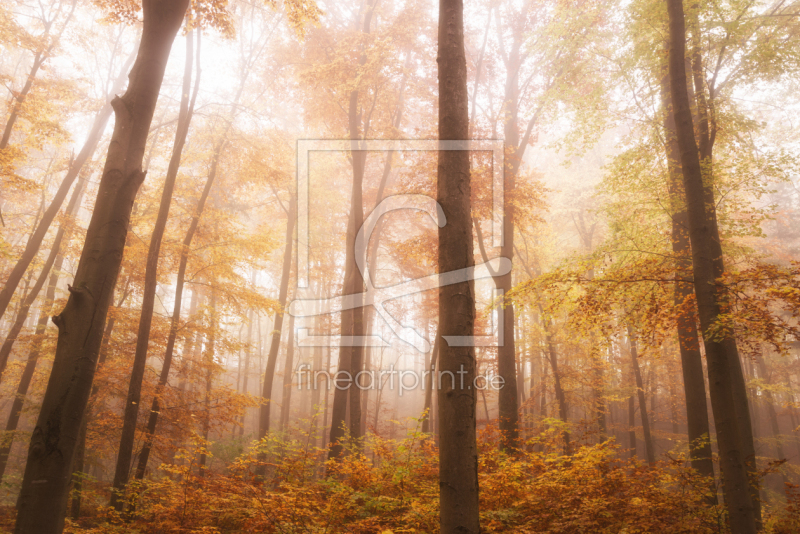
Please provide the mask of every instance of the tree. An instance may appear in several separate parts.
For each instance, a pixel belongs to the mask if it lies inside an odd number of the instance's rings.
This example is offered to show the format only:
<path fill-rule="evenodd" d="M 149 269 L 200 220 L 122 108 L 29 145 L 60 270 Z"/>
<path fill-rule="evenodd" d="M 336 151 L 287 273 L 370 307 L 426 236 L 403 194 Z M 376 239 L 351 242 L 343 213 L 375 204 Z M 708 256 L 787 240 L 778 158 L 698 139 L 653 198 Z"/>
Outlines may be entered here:
<path fill-rule="evenodd" d="M 472 281 L 439 287 L 439 333 L 444 339 L 440 346 L 440 376 L 445 378 L 438 390 L 438 416 L 440 432 L 440 526 L 442 534 L 479 533 L 476 425 L 476 390 L 463 387 L 473 384 L 476 373 L 475 348 L 468 346 L 450 346 L 445 336 L 473 336 L 475 328 L 475 295 Z M 469 131 L 467 76 L 464 36 L 463 3 L 459 0 L 440 0 L 437 62 L 439 83 L 439 140 L 467 140 Z M 437 200 L 444 213 L 447 223 L 439 227 L 438 268 L 440 274 L 474 266 L 471 210 L 469 152 L 461 151 L 439 151 L 437 171 Z M 464 378 L 459 385 L 445 376 L 448 372 Z"/>
<path fill-rule="evenodd" d="M 147 257 L 143 297 L 133 366 L 131 376 L 114 482 L 114 490 L 111 495 L 111 505 L 120 511 L 123 503 L 119 497 L 129 474 L 139 404 L 141 400 L 141 388 L 147 357 L 157 284 L 157 274 L 160 251 L 182 154 L 194 110 L 200 80 L 199 57 L 201 32 L 198 31 L 197 71 L 193 91 L 191 87 L 192 70 L 194 58 L 193 31 L 188 31 L 186 35 L 186 55 L 180 109 L 171 158 L 162 193 L 157 219 L 152 233 Z M 140 458 L 141 473 L 146 465 L 158 415 L 158 397 L 155 398 L 148 423 L 148 436 Z M 162 390 L 169 373 L 172 352 L 169 344 L 159 383 Z M 179 317 L 183 277 L 180 271 L 176 294 L 176 305 Z M 181 266 L 185 272 L 186 258 L 182 255 Z M 197 210 L 201 211 L 207 192 Z M 170 334 L 174 346 L 174 334 Z M 198 225 L 193 221 L 192 228 Z M 173 323 L 173 330 L 178 326 Z"/>
<path fill-rule="evenodd" d="M 724 307 L 716 280 L 725 272 L 715 212 L 714 196 L 709 176 L 704 177 L 699 151 L 695 139 L 689 99 L 686 87 L 685 52 L 686 33 L 682 0 L 667 0 L 669 19 L 669 66 L 670 88 L 677 141 L 679 146 L 692 252 L 694 285 L 707 360 L 711 400 L 719 446 L 724 493 L 733 534 L 756 532 L 756 507 L 751 499 L 746 460 L 746 439 L 752 441 L 752 431 L 740 425 L 742 405 L 747 406 L 745 392 L 735 387 L 735 376 L 741 372 L 735 340 L 730 334 L 721 338 L 711 332 Z"/>
<path fill-rule="evenodd" d="M 58 533 L 63 528 L 73 457 L 92 384 L 106 318 L 120 266 L 133 201 L 145 175 L 141 168 L 146 140 L 172 44 L 188 6 L 188 0 L 155 1 L 142 0 L 144 26 L 138 54 L 130 75 L 127 93 L 112 100 L 116 121 L 98 193 L 98 200 L 87 231 L 86 241 L 67 303 L 63 311 L 53 319 L 60 332 L 52 372 L 30 444 L 20 497 L 15 533 Z"/>

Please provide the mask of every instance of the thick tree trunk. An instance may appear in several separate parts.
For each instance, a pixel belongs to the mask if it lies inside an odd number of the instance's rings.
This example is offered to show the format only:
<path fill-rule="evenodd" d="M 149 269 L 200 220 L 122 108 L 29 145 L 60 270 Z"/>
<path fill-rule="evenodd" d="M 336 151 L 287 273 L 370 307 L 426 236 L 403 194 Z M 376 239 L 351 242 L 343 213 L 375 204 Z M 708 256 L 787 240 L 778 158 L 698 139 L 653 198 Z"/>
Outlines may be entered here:
<path fill-rule="evenodd" d="M 58 189 L 27 242 L 25 248 L 10 274 L 0 293 L 0 318 L 2 318 L 19 283 L 30 264 L 36 256 L 43 241 L 53 221 L 57 215 L 72 185 L 87 161 L 91 159 L 101 139 L 112 112 L 112 103 L 107 103 L 96 115 L 90 132 L 81 150 L 71 163 Z M 112 96 L 123 88 L 130 67 L 136 54 L 135 50 L 125 63 L 110 92 Z"/>
<path fill-rule="evenodd" d="M 655 456 L 652 438 L 650 428 L 650 420 L 647 408 L 645 392 L 638 357 L 638 352 L 636 336 L 631 326 L 627 327 L 629 343 L 629 350 L 631 358 L 631 363 L 636 385 L 640 416 L 642 422 L 643 438 L 645 445 L 645 452 L 647 461 L 652 466 L 655 462 Z"/>
<path fill-rule="evenodd" d="M 106 319 L 120 266 L 133 202 L 145 175 L 141 168 L 147 135 L 172 44 L 187 8 L 188 0 L 161 1 L 144 0 L 144 28 L 138 56 L 131 72 L 127 93 L 111 101 L 117 118 L 99 190 L 96 205 L 86 236 L 86 241 L 66 306 L 53 320 L 59 330 L 55 359 L 40 413 L 31 440 L 20 496 L 15 532 L 43 534 L 60 532 L 63 527 L 74 454 L 91 388 Z"/>
<path fill-rule="evenodd" d="M 692 314 L 683 312 L 678 316 L 677 330 L 685 394 L 689 443 L 692 467 L 705 476 L 714 477 L 705 383 L 698 333 L 695 320 Z M 672 250 L 676 257 L 676 278 L 688 280 L 691 276 L 692 265 L 688 218 L 683 190 L 680 162 L 680 150 L 677 143 L 675 124 L 670 97 L 668 76 L 663 77 L 661 87 L 661 95 L 664 114 L 665 145 L 669 176 L 669 190 L 672 209 Z M 680 281 L 676 283 L 674 302 L 680 311 L 694 291 L 689 281 Z"/>
<path fill-rule="evenodd" d="M 172 43 L 188 6 L 188 0 L 143 0 L 144 29 L 137 59 L 131 72 L 128 90 L 123 96 L 112 101 L 116 122 L 94 212 L 89 225 L 85 243 L 67 304 L 61 314 L 54 317 L 59 333 L 54 363 L 38 419 L 31 438 L 27 462 L 18 504 L 19 508 L 15 529 L 16 534 L 47 534 L 60 532 L 63 528 L 74 454 L 91 388 L 107 315 L 121 263 L 129 220 L 135 196 L 145 176 L 141 166 L 147 137 Z"/>
<path fill-rule="evenodd" d="M 194 58 L 193 31 L 186 34 L 186 54 L 181 103 L 173 148 L 165 180 L 156 221 L 152 233 L 146 262 L 144 287 L 136 346 L 125 407 L 121 437 L 118 453 L 110 505 L 121 512 L 124 487 L 127 483 L 130 471 L 143 379 L 146 366 L 157 284 L 158 261 L 182 154 L 191 120 L 199 82 L 199 69 L 195 81 L 194 93 L 190 98 L 192 68 Z M 215 153 L 211 172 L 192 221 L 181 253 L 181 265 L 183 272 L 179 271 L 175 302 L 179 319 L 186 260 L 190 243 L 216 172 L 219 148 Z M 172 341 L 162 369 L 162 377 L 166 383 L 164 368 L 169 373 L 174 337 L 171 329 L 170 336 Z M 160 381 L 156 397 L 153 402 L 155 411 L 151 411 L 150 419 L 157 419 L 158 395 L 162 386 Z M 148 455 L 152 439 L 150 421 L 145 446 Z M 147 459 L 143 449 L 139 465 L 146 465 Z M 178 328 L 173 320 L 172 329 Z"/>
<path fill-rule="evenodd" d="M 479 521 L 476 428 L 476 392 L 472 385 L 476 375 L 475 347 L 450 345 L 444 339 L 441 344 L 439 357 L 443 381 L 438 391 L 438 419 L 440 427 L 439 449 L 440 453 L 440 526 L 442 534 L 479 534 Z M 442 273 L 472 267 L 474 263 L 470 192 L 471 188 L 469 152 L 465 151 L 439 151 L 438 156 L 437 200 L 446 216 L 446 225 L 439 227 L 438 270 Z M 439 12 L 438 49 L 439 111 L 439 140 L 467 140 L 469 127 L 466 60 L 465 56 L 463 8 L 462 0 L 440 0 Z M 475 295 L 472 281 L 439 287 L 439 325 L 441 336 L 473 336 L 475 328 Z M 449 372 L 464 381 L 449 380 Z"/>
<path fill-rule="evenodd" d="M 293 194 L 290 201 L 290 207 L 287 213 L 287 224 L 285 238 L 285 245 L 279 294 L 280 311 L 276 312 L 272 332 L 272 337 L 262 389 L 263 403 L 260 408 L 259 419 L 259 439 L 263 439 L 270 430 L 270 416 L 273 385 L 280 343 L 282 327 L 286 305 L 291 269 L 294 232 L 296 221 L 296 199 Z M 258 465 L 255 473 L 261 477 L 266 473 L 263 465 Z"/>
<path fill-rule="evenodd" d="M 742 423 L 745 418 L 749 422 L 746 397 L 739 387 L 741 369 L 734 338 L 718 340 L 710 333 L 722 311 L 720 291 L 716 281 L 724 269 L 721 246 L 716 220 L 711 183 L 704 183 L 699 151 L 695 141 L 684 65 L 686 34 L 682 0 L 667 0 L 670 42 L 669 61 L 670 87 L 685 190 L 693 264 L 694 284 L 706 353 L 711 398 L 719 447 L 724 493 L 733 534 L 749 534 L 757 531 L 757 508 L 751 494 L 746 463 L 749 449 L 748 442 L 752 443 L 752 429 Z"/>

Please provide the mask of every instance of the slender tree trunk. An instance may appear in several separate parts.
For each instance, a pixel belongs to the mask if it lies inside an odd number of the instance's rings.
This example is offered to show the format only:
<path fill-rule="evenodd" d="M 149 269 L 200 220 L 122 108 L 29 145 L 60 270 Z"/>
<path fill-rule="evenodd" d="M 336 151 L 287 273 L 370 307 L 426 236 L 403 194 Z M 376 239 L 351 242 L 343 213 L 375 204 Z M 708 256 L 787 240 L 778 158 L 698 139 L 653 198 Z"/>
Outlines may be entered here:
<path fill-rule="evenodd" d="M 676 306 L 680 311 L 677 321 L 677 330 L 686 403 L 688 434 L 692 467 L 705 476 L 714 477 L 705 383 L 698 333 L 694 316 L 684 309 L 689 298 L 694 293 L 690 282 L 676 282 L 674 301 Z M 662 106 L 664 110 L 664 125 L 669 176 L 669 189 L 673 211 L 671 240 L 673 253 L 676 257 L 676 278 L 688 280 L 692 274 L 691 247 L 689 237 L 688 215 L 683 190 L 680 162 L 680 152 L 675 131 L 675 124 L 670 97 L 668 76 L 664 76 L 661 85 Z"/>
<path fill-rule="evenodd" d="M 294 366 L 295 334 L 295 317 L 290 315 L 288 329 L 288 338 L 283 381 L 281 410 L 280 427 L 281 431 L 287 429 L 289 420 L 292 389 L 292 382 Z"/>
<path fill-rule="evenodd" d="M 287 299 L 291 269 L 292 251 L 296 218 L 296 199 L 293 194 L 290 201 L 290 207 L 287 213 L 287 222 L 284 253 L 279 294 L 280 311 L 276 312 L 273 326 L 271 343 L 269 352 L 262 390 L 263 403 L 260 408 L 259 425 L 259 439 L 263 439 L 270 430 L 270 416 L 273 385 L 280 343 L 282 327 Z M 264 477 L 265 471 L 264 465 L 257 465 L 256 474 Z"/>
<path fill-rule="evenodd" d="M 188 0 L 143 0 L 144 28 L 138 55 L 129 78 L 129 86 L 125 95 L 112 101 L 116 116 L 116 123 L 98 193 L 98 200 L 88 228 L 85 244 L 66 306 L 54 319 L 59 331 L 54 363 L 37 422 L 32 434 L 19 500 L 15 534 L 46 534 L 62 532 L 75 449 L 91 389 L 105 322 L 122 259 L 129 220 L 135 196 L 145 176 L 141 166 L 148 133 L 172 43 L 188 6 Z"/>
<path fill-rule="evenodd" d="M 458 383 L 445 375 L 438 390 L 440 435 L 439 445 L 440 457 L 440 526 L 442 534 L 479 534 L 476 422 L 476 390 L 465 386 L 473 384 L 476 373 L 475 347 L 450 345 L 445 336 L 473 336 L 475 328 L 475 295 L 472 281 L 439 287 L 439 327 L 445 342 L 441 343 L 439 356 L 442 375 L 450 373 L 464 379 Z M 465 151 L 439 151 L 438 156 L 437 200 L 446 216 L 446 225 L 439 227 L 438 270 L 443 273 L 474 266 L 470 192 L 471 186 L 469 153 Z M 439 7 L 438 54 L 439 102 L 439 140 L 464 140 L 468 138 L 468 111 L 467 74 L 464 44 L 463 0 L 441 0 Z"/>
<path fill-rule="evenodd" d="M 765 400 L 772 433 L 775 444 L 775 451 L 778 460 L 785 460 L 786 457 L 784 453 L 781 434 L 773 394 L 769 388 L 764 390 L 764 398 Z M 773 383 L 763 355 L 759 353 L 756 358 L 760 377 L 769 384 Z M 781 469 L 780 474 L 785 485 L 789 481 L 785 473 Z"/>
<path fill-rule="evenodd" d="M 694 284 L 703 336 L 708 369 L 710 391 L 719 447 L 724 493 L 733 534 L 749 534 L 757 531 L 758 511 L 758 500 L 751 497 L 747 463 L 752 442 L 752 429 L 745 423 L 750 421 L 746 397 L 739 384 L 744 382 L 735 342 L 732 337 L 720 340 L 708 334 L 716 323 L 722 310 L 722 300 L 716 280 L 725 271 L 716 219 L 712 183 L 705 183 L 693 127 L 684 66 L 686 33 L 682 0 L 667 0 L 670 42 L 669 59 L 670 88 L 688 212 L 689 234 L 692 252 Z"/>
<path fill-rule="evenodd" d="M 14 344 L 17 338 L 22 330 L 27 319 L 31 308 L 48 278 L 51 268 L 55 264 L 57 264 L 56 270 L 60 270 L 63 263 L 63 257 L 60 253 L 62 243 L 66 236 L 68 240 L 68 232 L 71 221 L 62 222 L 40 273 L 32 288 L 26 295 L 22 302 L 7 336 L 0 350 L 0 380 L 5 369 Z M 86 186 L 87 178 L 83 176 L 73 191 L 66 210 L 67 219 L 75 219 Z M 46 305 L 47 309 L 43 310 L 44 325 L 45 327 L 54 294 Z M 0 478 L 2 478 L 2 469 L 0 469 Z"/>
<path fill-rule="evenodd" d="M 63 265 L 63 256 L 60 252 L 65 236 L 68 242 L 70 221 L 65 221 L 61 224 L 44 266 L 33 288 L 26 297 L 8 336 L 0 352 L 0 370 L 4 368 L 15 340 L 22 328 L 29 311 L 49 274 L 50 278 L 41 314 L 35 332 L 37 339 L 29 355 L 18 385 L 6 426 L 6 433 L 10 433 L 10 438 L 0 449 L 0 481 L 4 475 L 20 415 L 41 351 L 41 338 L 45 333 L 50 312 L 53 304 L 59 273 Z M 77 213 L 85 188 L 86 178 L 81 178 L 67 206 L 67 217 L 72 220 Z"/>
<path fill-rule="evenodd" d="M 633 458 L 637 456 L 637 445 L 635 427 L 635 398 L 632 394 L 628 399 L 628 433 L 630 452 L 630 458 Z"/>
<path fill-rule="evenodd" d="M 568 423 L 568 409 L 566 400 L 566 396 L 561 383 L 561 376 L 558 365 L 558 356 L 553 341 L 546 325 L 546 342 L 549 358 L 550 365 L 553 372 L 555 394 L 558 406 L 559 417 L 566 427 Z M 571 455 L 570 432 L 565 428 L 563 433 L 564 445 L 564 455 Z"/>
<path fill-rule="evenodd" d="M 34 260 L 45 237 L 53 221 L 57 215 L 72 185 L 87 161 L 91 159 L 101 139 L 112 112 L 112 103 L 107 103 L 96 115 L 90 132 L 81 150 L 75 159 L 71 162 L 66 174 L 58 189 L 27 242 L 25 248 L 10 274 L 0 293 L 0 318 L 2 318 L 19 283 L 30 264 Z M 121 90 L 124 84 L 128 70 L 132 63 L 136 53 L 135 51 L 125 63 L 111 90 L 112 95 Z"/>
<path fill-rule="evenodd" d="M 216 290 L 212 283 L 210 299 L 210 331 L 206 356 L 206 383 L 204 399 L 204 412 L 202 420 L 202 429 L 204 442 L 199 461 L 199 477 L 205 477 L 207 455 L 204 449 L 207 445 L 210 430 L 211 414 L 211 410 L 210 395 L 213 383 L 213 371 L 215 363 L 216 349 L 216 335 L 218 324 L 216 305 Z"/>
<path fill-rule="evenodd" d="M 152 233 L 146 262 L 144 287 L 136 346 L 123 419 L 123 425 L 117 459 L 110 505 L 120 512 L 122 508 L 124 488 L 128 481 L 130 470 L 143 381 L 148 354 L 149 341 L 157 287 L 157 274 L 160 249 L 167 223 L 174 188 L 198 90 L 199 69 L 195 81 L 194 94 L 190 96 L 192 71 L 194 57 L 193 32 L 187 32 L 186 37 L 186 54 L 181 103 L 173 148 L 163 189 L 156 221 Z M 216 170 L 219 153 L 217 149 L 208 182 L 191 223 L 181 254 L 181 267 L 184 271 L 179 271 L 175 302 L 179 315 L 182 298 L 183 278 L 189 246 Z M 144 448 L 139 459 L 140 466 L 146 465 L 152 437 L 149 421 Z M 170 367 L 172 351 L 168 350 L 161 374 L 164 384 Z M 150 417 L 157 420 L 158 397 L 163 387 L 160 380 Z M 174 347 L 174 337 L 171 330 L 170 337 Z"/>
<path fill-rule="evenodd" d="M 655 464 L 655 456 L 650 428 L 650 419 L 648 414 L 644 387 L 639 363 L 636 336 L 631 326 L 628 326 L 629 349 L 631 360 L 632 368 L 636 384 L 640 416 L 642 423 L 643 435 L 645 446 L 646 459 L 650 465 Z"/>
<path fill-rule="evenodd" d="M 194 213 L 181 248 L 181 255 L 176 283 L 175 299 L 163 364 L 148 420 L 144 443 L 139 458 L 136 474 L 136 478 L 142 478 L 150 455 L 154 436 L 161 408 L 159 400 L 167 383 L 172 363 L 180 320 L 186 271 L 191 243 L 196 232 L 208 198 L 217 174 L 220 155 L 224 140 L 218 144 L 213 156 L 210 172 Z M 135 420 L 133 430 L 135 435 Z"/>
<path fill-rule="evenodd" d="M 248 393 L 248 383 L 251 351 L 253 324 L 253 310 L 251 309 L 248 314 L 248 322 L 247 339 L 245 351 L 244 371 L 242 391 L 246 396 Z M 239 430 L 239 437 L 242 438 L 244 433 L 247 411 L 242 415 L 241 426 Z M 252 277 L 255 279 L 255 270 Z"/>

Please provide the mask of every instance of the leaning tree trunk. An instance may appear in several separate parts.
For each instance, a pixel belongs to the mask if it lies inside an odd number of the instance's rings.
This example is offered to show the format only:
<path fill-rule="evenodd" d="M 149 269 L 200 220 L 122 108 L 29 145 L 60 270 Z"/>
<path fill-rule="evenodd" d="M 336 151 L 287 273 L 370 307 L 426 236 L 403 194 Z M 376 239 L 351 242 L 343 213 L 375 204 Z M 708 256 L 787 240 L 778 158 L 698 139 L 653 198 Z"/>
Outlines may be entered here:
<path fill-rule="evenodd" d="M 175 184 L 199 86 L 199 68 L 195 80 L 194 91 L 190 99 L 192 68 L 194 57 L 193 34 L 190 30 L 186 36 L 186 53 L 181 102 L 173 149 L 164 184 L 157 217 L 152 234 L 146 261 L 144 287 L 136 345 L 123 419 L 123 425 L 117 459 L 110 505 L 121 512 L 123 502 L 122 495 L 129 476 L 143 381 L 147 358 L 157 285 L 157 274 L 160 249 L 166 226 Z M 175 303 L 179 316 L 183 281 L 179 272 L 179 277 Z M 181 266 L 185 269 L 185 257 L 188 253 L 185 245 L 181 255 Z M 162 379 L 166 368 L 168 375 L 171 352 L 162 369 Z M 197 212 L 202 211 L 202 205 L 210 187 L 206 187 Z M 149 427 L 145 448 L 153 441 Z M 192 219 L 192 229 L 197 227 L 195 219 L 199 217 L 199 213 Z M 157 412 L 158 396 L 153 402 Z M 151 410 L 151 419 L 158 416 Z M 209 182 L 213 182 L 213 177 L 209 177 Z M 214 155 L 218 158 L 219 150 Z M 211 167 L 216 170 L 216 164 Z"/>
<path fill-rule="evenodd" d="M 691 283 L 683 280 L 691 277 L 691 248 L 688 232 L 688 218 L 681 180 L 680 154 L 675 131 L 675 124 L 669 92 L 669 78 L 664 76 L 661 86 L 662 107 L 664 111 L 665 146 L 668 166 L 670 199 L 673 211 L 671 239 L 673 252 L 676 257 L 676 280 L 674 302 L 679 311 L 677 322 L 677 330 L 685 395 L 687 418 L 687 427 L 692 467 L 705 476 L 714 478 L 714 470 L 712 456 L 704 374 L 699 343 L 699 337 L 694 317 L 683 309 L 693 292 Z"/>
<path fill-rule="evenodd" d="M 19 500 L 15 532 L 19 534 L 58 534 L 63 528 L 74 454 L 91 388 L 106 318 L 122 259 L 133 202 L 145 175 L 141 168 L 147 137 L 171 47 L 188 6 L 188 0 L 143 0 L 144 26 L 138 56 L 130 75 L 129 87 L 124 95 L 112 101 L 116 122 L 93 213 L 69 298 L 63 311 L 53 318 L 59 333 L 53 366 L 36 425 L 32 434 Z"/>
<path fill-rule="evenodd" d="M 57 215 L 72 185 L 87 161 L 91 159 L 101 139 L 112 112 L 112 103 L 107 103 L 96 115 L 90 132 L 80 152 L 70 164 L 66 174 L 49 205 L 42 215 L 41 219 L 28 240 L 23 251 L 0 292 L 0 318 L 2 318 L 20 281 L 23 277 L 28 267 L 36 256 L 43 241 L 53 221 Z M 112 96 L 122 89 L 131 64 L 136 56 L 135 50 L 125 63 L 110 92 Z"/>
<path fill-rule="evenodd" d="M 752 431 L 740 424 L 741 418 L 749 418 L 749 413 L 739 413 L 742 405 L 747 406 L 747 400 L 737 386 L 736 376 L 742 374 L 733 338 L 720 339 L 711 333 L 722 311 L 721 288 L 716 284 L 723 265 L 721 244 L 714 214 L 713 192 L 710 183 L 705 184 L 698 148 L 695 139 L 686 81 L 685 64 L 685 46 L 686 34 L 682 0 L 667 0 L 670 42 L 669 61 L 670 88 L 686 198 L 693 265 L 694 284 L 707 361 L 711 399 L 719 447 L 724 493 L 733 534 L 750 534 L 756 532 L 756 507 L 751 496 L 748 477 L 746 441 L 752 442 Z"/>
<path fill-rule="evenodd" d="M 440 527 L 443 534 L 479 534 L 479 521 L 476 430 L 476 390 L 465 386 L 473 384 L 476 374 L 476 360 L 474 346 L 449 346 L 445 337 L 440 347 L 440 367 L 442 375 L 460 373 L 465 382 L 457 384 L 445 377 L 438 391 L 438 406 L 440 465 Z M 474 266 L 470 192 L 471 188 L 469 154 L 466 150 L 438 152 L 437 200 L 446 218 L 446 224 L 438 229 L 438 269 L 441 274 Z M 467 140 L 469 127 L 468 112 L 467 75 L 464 41 L 463 0 L 440 0 L 438 42 L 439 114 L 439 140 Z M 439 287 L 439 327 L 441 336 L 475 336 L 475 302 L 474 283 L 468 281 Z"/>
<path fill-rule="evenodd" d="M 171 368 L 180 320 L 185 282 L 185 278 L 188 261 L 189 251 L 207 200 L 217 175 L 220 155 L 224 141 L 218 144 L 213 156 L 211 168 L 207 179 L 181 247 L 181 257 L 176 282 L 175 300 L 162 368 L 160 374 L 155 396 L 152 403 L 145 435 L 145 441 L 139 456 L 139 460 L 135 475 L 139 480 L 143 477 L 152 447 L 155 432 L 160 412 L 160 398 L 167 383 Z"/>

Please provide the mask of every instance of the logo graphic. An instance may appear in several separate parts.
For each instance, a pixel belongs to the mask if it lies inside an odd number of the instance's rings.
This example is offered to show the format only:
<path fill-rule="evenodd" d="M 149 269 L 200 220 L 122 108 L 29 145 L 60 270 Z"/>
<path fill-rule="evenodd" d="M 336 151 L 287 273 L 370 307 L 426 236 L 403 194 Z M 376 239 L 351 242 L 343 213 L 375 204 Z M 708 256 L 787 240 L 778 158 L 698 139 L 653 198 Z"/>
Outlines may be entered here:
<path fill-rule="evenodd" d="M 431 351 L 431 342 L 414 329 L 401 323 L 385 308 L 385 302 L 443 286 L 507 274 L 511 269 L 511 260 L 501 257 L 467 268 L 428 276 L 380 288 L 374 286 L 367 263 L 367 249 L 370 237 L 381 217 L 397 210 L 413 210 L 427 213 L 440 228 L 447 224 L 444 212 L 434 198 L 418 194 L 398 194 L 384 198 L 366 218 L 357 235 L 354 247 L 356 265 L 364 280 L 365 291 L 359 294 L 322 299 L 297 299 L 289 305 L 289 314 L 301 318 L 339 312 L 363 306 L 373 306 L 379 316 L 390 328 L 394 336 L 423 353 Z M 299 140 L 298 145 L 297 177 L 298 205 L 298 288 L 309 288 L 309 154 L 314 151 L 350 151 L 357 142 L 357 150 L 378 151 L 434 151 L 463 150 L 492 152 L 492 245 L 499 248 L 503 243 L 502 227 L 503 205 L 503 141 L 492 140 L 450 141 L 426 140 L 371 140 L 354 142 L 350 140 Z M 388 346 L 391 341 L 378 336 L 310 336 L 307 328 L 299 328 L 298 333 L 298 346 Z M 497 336 L 442 336 L 449 346 L 503 346 L 502 313 L 498 313 Z M 495 299 L 503 294 L 495 291 Z"/>

